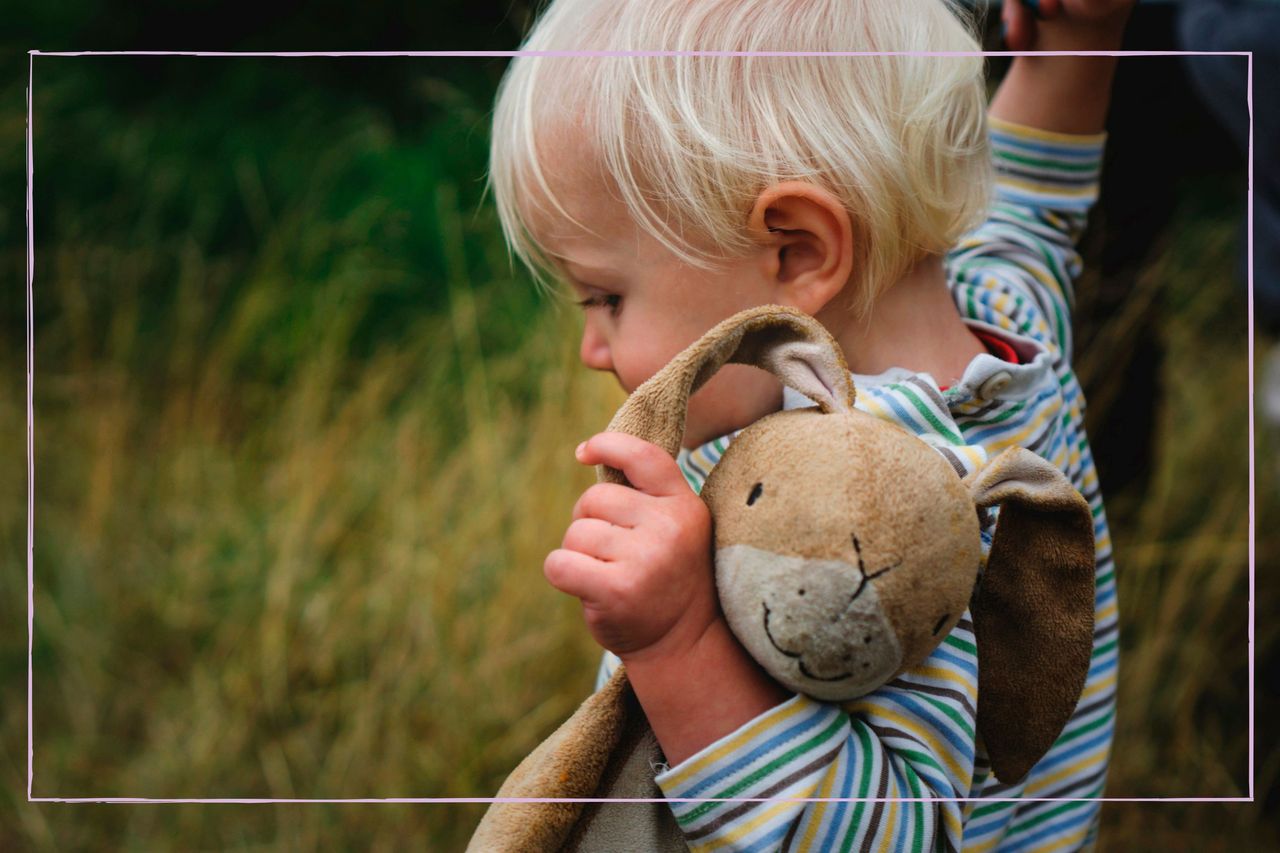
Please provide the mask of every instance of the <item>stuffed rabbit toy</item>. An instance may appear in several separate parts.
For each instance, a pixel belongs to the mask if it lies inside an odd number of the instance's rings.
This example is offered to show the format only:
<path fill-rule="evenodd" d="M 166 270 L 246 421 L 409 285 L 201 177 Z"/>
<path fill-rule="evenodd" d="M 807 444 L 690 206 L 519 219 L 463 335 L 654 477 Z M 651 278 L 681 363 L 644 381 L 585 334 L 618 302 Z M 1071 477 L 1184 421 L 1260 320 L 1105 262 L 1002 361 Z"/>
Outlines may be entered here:
<path fill-rule="evenodd" d="M 909 432 L 854 408 L 855 388 L 838 346 L 818 321 L 792 308 L 766 306 L 739 313 L 716 326 L 630 395 L 608 428 L 635 435 L 677 454 L 689 396 L 727 362 L 756 365 L 813 400 L 815 407 L 776 412 L 745 428 L 731 443 L 701 490 L 714 520 L 716 586 L 726 620 L 740 642 L 771 676 L 790 690 L 838 703 L 869 693 L 925 659 L 970 608 L 980 656 L 978 728 L 996 776 L 1005 783 L 1020 780 L 1050 747 L 1075 708 L 1089 667 L 1093 625 L 1094 545 L 1090 508 L 1061 472 L 1032 452 L 1012 447 L 963 481 L 939 454 Z M 495 803 L 481 822 L 469 850 L 685 850 L 683 839 L 653 780 L 662 755 L 622 669 L 514 770 L 497 795 L 501 798 L 654 798 L 659 803 Z M 999 518 L 982 579 L 980 528 L 988 509 L 1000 505 Z M 626 484 L 621 472 L 602 467 L 600 479 Z"/>

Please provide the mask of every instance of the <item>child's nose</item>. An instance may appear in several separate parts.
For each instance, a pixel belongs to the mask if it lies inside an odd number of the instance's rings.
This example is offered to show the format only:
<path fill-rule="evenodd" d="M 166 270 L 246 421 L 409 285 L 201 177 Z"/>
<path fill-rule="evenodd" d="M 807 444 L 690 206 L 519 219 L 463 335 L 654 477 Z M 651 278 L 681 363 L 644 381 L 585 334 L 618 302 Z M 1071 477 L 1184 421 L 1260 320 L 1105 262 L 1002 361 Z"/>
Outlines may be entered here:
<path fill-rule="evenodd" d="M 610 351 L 607 342 L 602 335 L 592 329 L 592 325 L 588 322 L 584 330 L 580 350 L 580 359 L 585 366 L 591 369 L 610 372 L 613 368 Z"/>

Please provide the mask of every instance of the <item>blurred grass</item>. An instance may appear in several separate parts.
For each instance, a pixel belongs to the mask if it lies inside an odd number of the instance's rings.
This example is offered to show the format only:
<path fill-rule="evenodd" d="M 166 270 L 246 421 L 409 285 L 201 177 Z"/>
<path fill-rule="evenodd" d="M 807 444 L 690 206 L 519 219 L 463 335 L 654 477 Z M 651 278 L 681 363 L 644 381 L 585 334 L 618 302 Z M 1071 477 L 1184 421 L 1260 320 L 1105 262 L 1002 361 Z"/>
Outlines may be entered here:
<path fill-rule="evenodd" d="M 1240 199 L 1215 207 L 1215 189 L 1202 186 L 1183 204 L 1152 263 L 1141 272 L 1123 309 L 1105 321 L 1079 365 L 1095 419 L 1102 420 L 1123 389 L 1119 386 L 1140 325 L 1155 311 L 1164 358 L 1154 443 L 1155 466 L 1143 489 L 1110 496 L 1108 507 L 1114 535 L 1123 630 L 1117 723 L 1108 797 L 1240 797 L 1249 796 L 1248 599 L 1249 517 L 1247 312 L 1244 294 L 1231 285 L 1239 232 Z M 1274 810 L 1264 821 L 1261 802 L 1274 796 L 1280 765 L 1266 745 L 1275 743 L 1272 695 L 1278 633 L 1270 617 L 1277 599 L 1265 571 L 1280 558 L 1280 538 L 1274 524 L 1280 513 L 1276 426 L 1258 421 L 1256 502 L 1257 630 L 1254 652 L 1260 679 L 1255 782 L 1259 805 L 1113 804 L 1103 810 L 1103 849 L 1263 850 L 1280 841 Z M 1276 343 L 1263 337 L 1257 342 L 1259 356 Z"/>
<path fill-rule="evenodd" d="M 35 795 L 43 796 L 244 797 L 483 796 L 590 689 L 597 653 L 578 623 L 577 606 L 542 582 L 541 559 L 558 544 L 577 493 L 593 480 L 570 452 L 620 401 L 611 381 L 570 369 L 577 352 L 573 315 L 538 301 L 527 281 L 512 281 L 492 212 L 475 208 L 484 156 L 483 111 L 436 79 L 424 81 L 429 97 L 449 91 L 451 120 L 399 138 L 374 111 L 355 112 L 337 127 L 304 89 L 281 116 L 254 117 L 210 143 L 209 104 L 161 110 L 121 123 L 83 114 L 70 103 L 86 81 L 49 73 L 37 133 L 37 190 L 36 399 Z M 482 809 L 455 807 L 146 808 L 77 806 L 36 809 L 8 802 L 0 846 L 50 849 L 459 846 Z M 19 649 L 21 572 L 5 574 L 6 642 L 5 771 L 16 782 L 25 764 Z M 8 370 L 0 428 L 15 449 L 26 444 L 21 370 Z M 2 539 L 15 567 L 23 563 L 25 500 L 15 488 L 5 493 Z M 106 132 L 65 199 L 64 167 L 73 172 L 80 131 L 96 124 Z M 5 349 L 8 365 L 22 364 L 15 344 Z"/>
<path fill-rule="evenodd" d="M 119 104 L 107 68 L 48 64 L 37 76 L 35 795 L 51 796 L 238 797 L 484 796 L 588 691 L 598 658 L 574 604 L 542 582 L 541 559 L 558 544 L 575 497 L 593 478 L 570 457 L 575 442 L 603 426 L 620 398 L 610 381 L 576 367 L 577 319 L 534 297 L 530 283 L 509 271 L 492 211 L 477 205 L 487 97 L 423 70 L 421 121 L 397 125 L 376 110 L 331 103 L 271 68 L 238 66 L 200 96 Z M 1079 366 L 1095 418 L 1123 392 L 1115 384 L 1136 324 L 1157 309 L 1167 350 L 1154 470 L 1143 492 L 1107 495 L 1120 575 L 1122 689 L 1109 796 L 1225 796 L 1245 790 L 1247 432 L 1243 301 L 1229 292 L 1234 206 L 1189 209 L 1120 312 L 1103 320 Z M 10 453 L 13 486 L 0 494 L 0 543 L 8 570 L 0 580 L 4 684 L 0 849 L 88 850 L 460 849 L 484 806 L 38 806 L 25 803 L 24 631 L 25 427 L 22 336 L 0 340 L 0 433 Z M 1245 808 L 1110 805 L 1103 809 L 1106 849 L 1249 849 L 1274 829 Z M 1276 519 L 1275 469 L 1260 469 L 1258 519 Z M 1261 521 L 1257 564 L 1275 565 L 1280 539 Z M 1276 629 L 1259 620 L 1258 658 L 1274 658 Z M 0 310 L 16 331 L 22 303 L 8 290 Z M 1260 754 L 1259 787 L 1274 783 L 1277 762 Z M 3 249 L 13 269 L 22 269 L 22 245 L 13 239 Z M 1258 459 L 1274 458 L 1275 436 L 1261 434 Z M 4 127 L 22 127 L 9 106 Z"/>
<path fill-rule="evenodd" d="M 1244 299 L 1212 271 L 1231 268 L 1236 222 L 1184 214 L 1176 218 L 1162 251 L 1137 279 L 1126 308 L 1106 321 L 1092 347 L 1077 361 L 1094 410 L 1113 404 L 1121 389 L 1114 386 L 1137 326 L 1158 305 L 1160 335 L 1166 352 L 1160 378 L 1162 403 L 1154 436 L 1156 466 L 1143 490 L 1108 496 L 1114 534 L 1123 627 L 1116 756 L 1108 788 L 1109 796 L 1241 796 L 1246 790 L 1247 706 L 1241 701 L 1246 694 L 1248 526 L 1247 320 Z M 1259 518 L 1275 508 L 1274 491 L 1259 491 Z M 1273 532 L 1260 528 L 1259 549 L 1274 547 Z"/>

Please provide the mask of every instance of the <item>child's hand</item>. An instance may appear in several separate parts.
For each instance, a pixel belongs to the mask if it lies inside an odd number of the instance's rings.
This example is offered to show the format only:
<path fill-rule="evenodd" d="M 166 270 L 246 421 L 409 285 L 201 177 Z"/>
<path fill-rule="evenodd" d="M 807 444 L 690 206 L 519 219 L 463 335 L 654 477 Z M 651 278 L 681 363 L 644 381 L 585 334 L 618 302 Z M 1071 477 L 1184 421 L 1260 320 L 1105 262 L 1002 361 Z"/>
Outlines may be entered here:
<path fill-rule="evenodd" d="M 1002 11 L 1006 45 L 1012 50 L 1109 50 L 1119 48 L 1123 27 L 1136 0 L 1027 0 L 1004 0 Z"/>
<path fill-rule="evenodd" d="M 554 587 L 581 599 L 588 628 L 599 643 L 623 659 L 682 653 L 690 649 L 719 617 L 712 563 L 710 514 L 704 502 L 692 492 L 672 457 L 655 445 L 624 433 L 606 432 L 592 437 L 577 448 L 577 460 L 586 465 L 604 464 L 621 470 L 636 488 L 604 483 L 588 488 L 577 502 L 561 548 L 548 554 L 543 573 Z"/>

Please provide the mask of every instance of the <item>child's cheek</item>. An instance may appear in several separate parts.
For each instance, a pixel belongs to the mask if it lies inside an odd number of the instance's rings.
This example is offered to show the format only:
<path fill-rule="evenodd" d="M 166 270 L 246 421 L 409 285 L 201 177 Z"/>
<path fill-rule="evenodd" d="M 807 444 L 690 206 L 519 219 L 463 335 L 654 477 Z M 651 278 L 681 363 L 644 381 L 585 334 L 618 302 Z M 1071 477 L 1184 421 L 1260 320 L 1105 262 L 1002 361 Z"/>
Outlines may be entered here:
<path fill-rule="evenodd" d="M 666 366 L 682 350 L 676 349 L 667 353 L 667 348 L 654 345 L 650 342 L 644 341 L 638 346 L 614 347 L 614 371 L 623 389 L 630 393 Z"/>
<path fill-rule="evenodd" d="M 782 404 L 781 384 L 773 377 L 755 368 L 743 365 L 727 365 L 690 398 L 684 446 L 696 446 L 747 426 L 764 416 L 780 409 Z"/>

